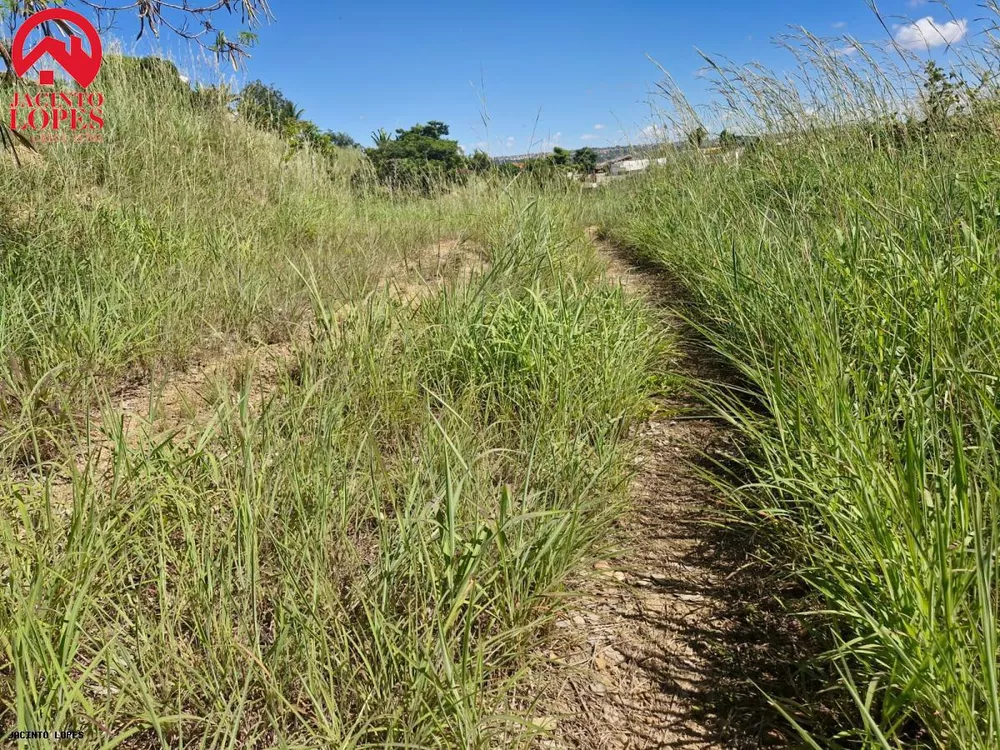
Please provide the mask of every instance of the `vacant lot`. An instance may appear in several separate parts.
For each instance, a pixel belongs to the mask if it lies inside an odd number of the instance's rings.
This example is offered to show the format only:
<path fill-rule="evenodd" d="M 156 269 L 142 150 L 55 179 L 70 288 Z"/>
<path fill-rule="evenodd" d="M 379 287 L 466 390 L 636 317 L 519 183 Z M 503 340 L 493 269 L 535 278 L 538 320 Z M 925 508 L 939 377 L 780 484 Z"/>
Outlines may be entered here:
<path fill-rule="evenodd" d="M 0 169 L 0 727 L 83 731 L 93 747 L 508 747 L 555 741 L 585 747 L 598 721 L 611 748 L 680 740 L 679 725 L 699 742 L 864 747 L 994 747 L 1000 732 L 997 611 L 1000 379 L 999 169 L 996 98 L 917 77 L 899 91 L 925 100 L 923 113 L 886 116 L 877 81 L 904 81 L 873 66 L 870 92 L 845 56 L 824 58 L 807 37 L 803 79 L 823 83 L 826 120 L 777 78 L 720 68 L 727 91 L 770 136 L 671 149 L 668 167 L 585 195 L 555 169 L 515 178 L 496 170 L 415 195 L 379 189 L 356 154 L 323 163 L 187 91 L 106 65 L 108 138 L 104 144 L 56 146 Z M 763 630 L 776 623 L 798 650 L 784 692 Z M 752 571 L 752 600 L 727 601 L 728 583 Z M 571 671 L 582 666 L 614 675 L 616 693 Z M 771 679 L 762 702 L 749 663 Z M 647 263 L 637 290 L 624 261 Z M 567 594 L 583 591 L 600 601 L 588 611 Z M 665 83 L 679 119 L 691 113 Z M 567 699 L 558 682 L 593 692 Z M 587 227 L 600 223 L 603 256 Z M 709 499 L 727 496 L 729 516 Z"/>
<path fill-rule="evenodd" d="M 578 197 L 483 183 L 435 200 L 366 198 L 298 156 L 288 161 L 280 141 L 178 96 L 168 116 L 149 122 L 142 106 L 107 113 L 116 128 L 103 146 L 54 148 L 18 170 L 4 165 L 0 348 L 4 353 L 0 390 L 0 506 L 0 724 L 26 729 L 84 729 L 92 745 L 195 747 L 506 746 L 531 732 L 507 713 L 531 648 L 558 611 L 562 579 L 592 552 L 623 500 L 631 426 L 643 417 L 668 346 L 645 309 L 608 281 L 583 228 Z M 129 88 L 128 78 L 108 78 L 105 87 Z"/>

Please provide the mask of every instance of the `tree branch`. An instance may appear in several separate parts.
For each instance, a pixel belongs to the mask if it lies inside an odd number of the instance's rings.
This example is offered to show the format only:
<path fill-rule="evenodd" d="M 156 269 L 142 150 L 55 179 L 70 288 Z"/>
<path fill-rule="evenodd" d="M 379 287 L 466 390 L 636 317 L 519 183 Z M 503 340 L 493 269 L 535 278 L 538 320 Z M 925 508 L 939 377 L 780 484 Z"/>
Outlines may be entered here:
<path fill-rule="evenodd" d="M 123 13 L 135 14 L 139 22 L 138 39 L 148 31 L 158 37 L 162 29 L 211 51 L 221 58 L 228 58 L 235 67 L 249 55 L 248 49 L 256 40 L 252 34 L 244 33 L 235 41 L 227 38 L 224 33 L 213 26 L 211 19 L 213 14 L 224 11 L 229 15 L 239 15 L 241 22 L 252 29 L 273 18 L 269 0 L 203 0 L 193 3 L 189 0 L 133 0 L 119 4 L 97 0 L 68 0 L 65 5 L 76 5 L 88 9 L 98 17 Z M 13 8 L 13 17 L 26 17 L 42 9 L 60 4 L 55 0 L 20 0 Z M 195 19 L 199 28 L 193 31 L 188 23 Z M 8 54 L 4 59 L 6 67 L 11 68 Z M 210 43 L 205 38 L 214 35 Z"/>

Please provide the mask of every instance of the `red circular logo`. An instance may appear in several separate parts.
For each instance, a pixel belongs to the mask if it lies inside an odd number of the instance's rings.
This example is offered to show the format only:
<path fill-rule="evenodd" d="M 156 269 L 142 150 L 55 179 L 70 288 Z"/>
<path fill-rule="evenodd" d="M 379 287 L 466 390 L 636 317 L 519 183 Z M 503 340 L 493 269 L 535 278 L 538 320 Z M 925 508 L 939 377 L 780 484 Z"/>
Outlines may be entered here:
<path fill-rule="evenodd" d="M 76 12 L 61 8 L 51 8 L 39 12 L 28 18 L 17 31 L 11 52 L 13 67 L 17 76 L 22 77 L 46 54 L 52 57 L 76 83 L 85 88 L 91 85 L 98 75 L 102 59 L 102 45 L 96 29 L 84 16 Z M 42 23 L 59 22 L 71 24 L 82 31 L 89 43 L 91 53 L 84 52 L 81 37 L 70 33 L 68 48 L 66 43 L 48 35 L 30 50 L 24 50 L 30 33 Z M 52 70 L 42 69 L 39 73 L 39 83 L 43 85 L 54 85 L 54 74 Z"/>

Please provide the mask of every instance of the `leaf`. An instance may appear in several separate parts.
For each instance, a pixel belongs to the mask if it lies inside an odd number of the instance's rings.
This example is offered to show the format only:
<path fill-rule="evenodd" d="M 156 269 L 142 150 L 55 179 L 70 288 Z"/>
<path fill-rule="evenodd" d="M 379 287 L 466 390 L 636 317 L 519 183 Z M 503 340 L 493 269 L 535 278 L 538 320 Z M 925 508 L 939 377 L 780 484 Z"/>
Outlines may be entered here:
<path fill-rule="evenodd" d="M 33 145 L 26 137 L 15 131 L 5 124 L 0 123 L 0 146 L 4 150 L 10 151 L 17 165 L 21 167 L 21 162 L 17 150 L 18 143 L 33 152 L 38 153 Z"/>

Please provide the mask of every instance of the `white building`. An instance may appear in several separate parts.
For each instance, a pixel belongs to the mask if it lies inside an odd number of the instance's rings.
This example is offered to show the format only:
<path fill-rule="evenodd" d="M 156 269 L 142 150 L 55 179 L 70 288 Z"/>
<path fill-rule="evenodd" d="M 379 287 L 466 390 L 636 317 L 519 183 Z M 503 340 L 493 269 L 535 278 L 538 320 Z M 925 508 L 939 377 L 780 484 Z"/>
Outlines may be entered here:
<path fill-rule="evenodd" d="M 667 158 L 645 159 L 628 158 L 609 164 L 609 174 L 614 175 L 620 175 L 645 171 L 653 164 L 661 166 L 667 163 Z"/>

